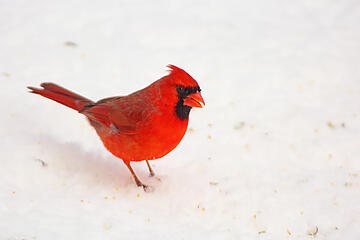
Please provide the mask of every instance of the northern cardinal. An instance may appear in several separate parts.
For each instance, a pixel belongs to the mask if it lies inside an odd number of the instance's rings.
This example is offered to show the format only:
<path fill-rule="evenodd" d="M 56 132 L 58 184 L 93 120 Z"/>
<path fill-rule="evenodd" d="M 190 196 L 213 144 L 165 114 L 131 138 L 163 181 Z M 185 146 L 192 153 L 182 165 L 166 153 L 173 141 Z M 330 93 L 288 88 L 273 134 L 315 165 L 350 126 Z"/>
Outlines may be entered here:
<path fill-rule="evenodd" d="M 28 87 L 32 93 L 38 94 L 62 104 L 73 109 L 86 116 L 90 123 L 95 129 L 107 150 L 123 161 L 130 171 L 138 187 L 143 187 L 145 191 L 149 190 L 148 186 L 143 184 L 138 178 L 131 167 L 130 162 L 135 161 L 141 161 L 145 160 L 150 172 L 150 177 L 155 175 L 148 161 L 160 158 L 172 151 L 179 143 L 183 137 L 187 129 L 190 110 L 194 107 L 202 108 L 205 104 L 200 92 L 200 88 L 197 82 L 187 73 L 183 70 L 173 65 L 167 65 L 170 69 L 170 74 L 161 78 L 145 88 L 126 96 L 110 97 L 94 102 L 86 98 L 52 83 L 41 83 L 43 89 Z"/>

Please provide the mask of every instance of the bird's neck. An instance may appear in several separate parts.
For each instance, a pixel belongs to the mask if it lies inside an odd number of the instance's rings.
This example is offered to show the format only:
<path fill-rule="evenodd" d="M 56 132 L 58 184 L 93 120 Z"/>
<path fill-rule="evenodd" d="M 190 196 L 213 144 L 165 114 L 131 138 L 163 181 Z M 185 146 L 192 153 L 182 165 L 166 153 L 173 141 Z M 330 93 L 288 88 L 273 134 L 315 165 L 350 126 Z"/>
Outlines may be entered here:
<path fill-rule="evenodd" d="M 179 99 L 175 107 L 175 112 L 177 116 L 180 120 L 188 120 L 190 111 L 192 108 L 192 107 L 184 105 L 184 101 L 183 99 Z"/>

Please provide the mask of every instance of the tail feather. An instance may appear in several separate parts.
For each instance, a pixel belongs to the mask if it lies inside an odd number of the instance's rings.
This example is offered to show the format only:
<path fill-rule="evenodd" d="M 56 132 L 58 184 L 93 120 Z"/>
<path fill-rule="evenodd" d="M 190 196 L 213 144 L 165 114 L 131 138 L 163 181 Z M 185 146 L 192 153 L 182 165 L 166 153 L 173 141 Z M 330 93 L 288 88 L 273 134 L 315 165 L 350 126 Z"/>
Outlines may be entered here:
<path fill-rule="evenodd" d="M 80 112 L 86 105 L 90 105 L 94 103 L 94 102 L 82 96 L 70 91 L 55 84 L 51 83 L 43 83 L 39 86 L 43 87 L 43 89 L 31 87 L 27 88 L 31 90 L 31 93 L 39 94 L 40 95 L 53 100 L 64 105 Z"/>

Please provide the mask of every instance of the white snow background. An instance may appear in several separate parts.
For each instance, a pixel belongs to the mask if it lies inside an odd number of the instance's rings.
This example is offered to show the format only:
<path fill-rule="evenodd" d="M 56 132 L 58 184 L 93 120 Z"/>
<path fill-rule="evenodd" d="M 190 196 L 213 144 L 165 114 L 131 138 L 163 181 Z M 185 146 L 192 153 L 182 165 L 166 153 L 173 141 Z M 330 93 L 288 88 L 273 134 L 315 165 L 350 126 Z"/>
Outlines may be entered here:
<path fill-rule="evenodd" d="M 0 178 L 0 239 L 10 240 L 105 239 L 250 239 L 360 239 L 360 27 L 360 2 L 356 0 L 254 1 L 144 1 L 87 1 L 83 0 L 41 1 L 0 0 L 0 54 L 1 112 L 0 145 L 1 155 Z M 38 86 L 42 82 L 54 82 L 94 100 L 116 95 L 125 95 L 142 88 L 165 75 L 167 63 L 182 67 L 199 82 L 207 107 L 194 110 L 190 114 L 189 130 L 179 146 L 164 158 L 151 162 L 160 181 L 149 177 L 145 162 L 132 164 L 142 182 L 156 187 L 154 192 L 146 193 L 135 185 L 125 165 L 105 149 L 95 132 L 81 114 L 42 97 L 28 93 L 25 86 Z"/>

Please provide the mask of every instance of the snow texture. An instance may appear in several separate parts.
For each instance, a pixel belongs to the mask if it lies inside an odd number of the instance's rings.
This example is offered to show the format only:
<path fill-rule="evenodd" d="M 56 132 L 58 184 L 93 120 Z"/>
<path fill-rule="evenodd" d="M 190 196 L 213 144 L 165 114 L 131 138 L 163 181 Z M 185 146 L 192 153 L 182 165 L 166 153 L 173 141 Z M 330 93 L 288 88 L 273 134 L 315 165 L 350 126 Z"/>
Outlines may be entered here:
<path fill-rule="evenodd" d="M 287 1 L 283 0 L 227 1 L 150 1 L 140 0 L 78 1 L 2 0 L 0 4 L 0 46 L 1 120 L 0 137 L 1 157 L 0 180 L 0 239 L 10 240 L 107 239 L 327 239 L 360 239 L 360 27 L 360 2 L 356 0 L 321 0 Z M 109 154 L 83 116 L 52 101 L 27 93 L 26 86 L 38 86 L 42 82 L 54 82 L 94 100 L 116 95 L 125 95 L 146 86 L 166 74 L 166 64 L 174 64 L 183 68 L 199 82 L 207 107 L 191 111 L 189 130 L 180 145 L 164 158 L 151 162 L 158 178 L 149 178 L 145 162 L 133 163 L 135 171 L 143 182 L 154 186 L 155 192 L 145 193 L 135 185 L 122 161 Z"/>

